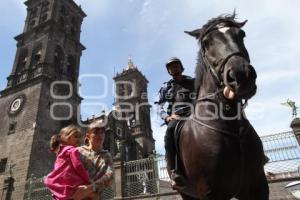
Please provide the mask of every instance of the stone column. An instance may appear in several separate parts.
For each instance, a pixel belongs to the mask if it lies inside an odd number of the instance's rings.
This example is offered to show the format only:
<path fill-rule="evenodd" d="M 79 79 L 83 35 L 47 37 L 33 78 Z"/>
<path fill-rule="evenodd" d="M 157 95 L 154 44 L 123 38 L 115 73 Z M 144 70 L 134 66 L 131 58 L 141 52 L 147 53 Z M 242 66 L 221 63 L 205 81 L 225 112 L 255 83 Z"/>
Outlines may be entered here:
<path fill-rule="evenodd" d="M 290 127 L 292 128 L 294 135 L 295 135 L 299 145 L 300 145 L 300 119 L 298 118 L 294 118 L 292 122 L 291 123 Z"/>
<path fill-rule="evenodd" d="M 123 163 L 120 157 L 116 156 L 118 157 L 114 158 L 114 185 L 115 197 L 117 198 L 121 198 L 123 195 Z"/>

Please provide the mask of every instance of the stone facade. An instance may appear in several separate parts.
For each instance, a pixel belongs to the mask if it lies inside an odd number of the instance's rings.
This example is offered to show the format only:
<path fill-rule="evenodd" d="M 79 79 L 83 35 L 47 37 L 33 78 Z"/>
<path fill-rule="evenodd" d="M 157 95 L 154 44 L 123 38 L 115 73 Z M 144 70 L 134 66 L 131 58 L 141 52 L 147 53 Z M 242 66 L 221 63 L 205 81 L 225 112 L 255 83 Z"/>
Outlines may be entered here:
<path fill-rule="evenodd" d="M 5 181 L 9 177 L 14 179 L 14 189 L 9 199 L 23 199 L 24 193 L 25 182 L 32 174 L 37 177 L 43 176 L 51 170 L 53 166 L 54 155 L 49 152 L 49 143 L 50 137 L 68 123 L 75 122 L 78 117 L 78 108 L 82 98 L 78 95 L 77 82 L 79 70 L 79 64 L 81 53 L 85 48 L 80 42 L 80 29 L 83 18 L 87 15 L 71 0 L 29 0 L 24 3 L 27 7 L 27 15 L 24 28 L 23 33 L 15 37 L 17 44 L 17 49 L 15 59 L 11 73 L 8 77 L 7 87 L 1 92 L 0 103 L 0 109 L 2 112 L 0 123 L 1 138 L 0 143 L 0 151 L 1 167 L 5 170 L 0 172 L 0 188 L 3 188 Z M 1 192 L 9 191 L 8 187 Z"/>

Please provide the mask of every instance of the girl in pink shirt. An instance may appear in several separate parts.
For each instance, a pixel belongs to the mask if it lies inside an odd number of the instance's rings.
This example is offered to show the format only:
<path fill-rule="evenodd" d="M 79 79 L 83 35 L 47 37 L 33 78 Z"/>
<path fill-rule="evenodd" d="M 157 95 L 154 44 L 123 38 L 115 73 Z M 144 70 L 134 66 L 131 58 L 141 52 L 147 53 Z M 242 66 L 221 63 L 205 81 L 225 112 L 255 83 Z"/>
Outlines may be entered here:
<path fill-rule="evenodd" d="M 53 171 L 51 172 L 45 177 L 44 182 L 51 192 L 56 200 L 69 200 L 74 198 L 71 198 L 80 185 L 90 185 L 89 176 L 80 159 L 80 152 L 76 149 L 80 144 L 81 138 L 81 134 L 80 130 L 77 126 L 73 125 L 69 125 L 61 130 L 59 134 L 52 136 L 50 143 L 50 150 L 55 153 L 56 153 L 57 157 L 55 162 Z M 86 199 L 94 200 L 98 200 L 97 194 L 92 194 Z"/>

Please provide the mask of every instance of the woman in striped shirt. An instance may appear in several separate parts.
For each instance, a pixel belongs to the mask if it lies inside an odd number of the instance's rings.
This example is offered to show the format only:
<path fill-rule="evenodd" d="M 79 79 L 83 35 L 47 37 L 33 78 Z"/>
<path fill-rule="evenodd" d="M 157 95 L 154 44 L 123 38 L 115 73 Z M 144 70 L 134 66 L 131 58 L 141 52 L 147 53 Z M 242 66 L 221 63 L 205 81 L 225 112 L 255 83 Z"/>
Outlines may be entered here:
<path fill-rule="evenodd" d="M 103 143 L 105 139 L 105 129 L 104 125 L 105 125 L 103 121 L 97 120 L 99 121 L 92 122 L 88 127 L 85 140 L 86 145 L 77 148 L 80 154 L 80 159 L 82 162 L 89 175 L 91 184 L 89 185 L 83 185 L 79 186 L 73 197 L 75 200 L 79 200 L 83 199 L 88 196 L 92 193 L 98 193 L 100 198 L 102 193 L 104 189 L 111 186 L 113 179 L 113 161 L 111 156 L 108 151 L 103 149 Z"/>

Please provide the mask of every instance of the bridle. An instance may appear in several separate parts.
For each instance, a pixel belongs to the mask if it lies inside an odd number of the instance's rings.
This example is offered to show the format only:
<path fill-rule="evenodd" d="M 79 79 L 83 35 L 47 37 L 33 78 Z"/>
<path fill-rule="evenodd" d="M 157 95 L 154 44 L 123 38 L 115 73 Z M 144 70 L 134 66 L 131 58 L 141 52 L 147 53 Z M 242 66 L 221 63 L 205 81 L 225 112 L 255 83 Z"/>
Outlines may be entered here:
<path fill-rule="evenodd" d="M 232 23 L 227 25 L 225 25 L 222 27 L 217 27 L 216 29 L 217 24 L 224 23 L 224 21 L 220 22 L 218 22 L 213 24 L 209 26 L 206 30 L 201 36 L 200 40 L 201 46 L 201 56 L 205 66 L 207 67 L 211 74 L 213 78 L 217 88 L 215 92 L 207 94 L 204 96 L 197 99 L 197 102 L 203 100 L 216 98 L 223 90 L 225 86 L 224 80 L 222 80 L 219 76 L 217 72 L 210 62 L 207 59 L 205 53 L 205 49 L 203 43 L 204 38 L 209 34 L 221 28 L 229 27 L 233 27 L 240 28 Z M 240 51 L 236 51 L 238 52 L 233 52 L 225 56 L 225 58 L 221 59 L 222 61 L 219 68 L 220 70 L 219 74 L 223 74 L 225 66 L 228 61 L 234 56 L 239 56 L 250 62 L 250 60 L 248 56 L 247 56 L 242 52 Z M 242 107 L 245 107 L 247 104 L 247 100 L 246 98 L 244 103 L 242 103 Z M 229 85 L 225 85 L 231 89 L 232 89 Z"/>
<path fill-rule="evenodd" d="M 205 66 L 210 73 L 213 78 L 216 85 L 216 91 L 212 93 L 208 93 L 204 96 L 200 97 L 196 100 L 196 104 L 201 101 L 208 100 L 212 101 L 217 100 L 217 102 L 225 102 L 225 106 L 227 104 L 228 100 L 226 100 L 222 94 L 220 94 L 224 89 L 225 85 L 224 82 L 219 76 L 217 72 L 210 62 L 207 59 L 205 55 L 205 49 L 202 44 L 203 44 L 203 40 L 206 35 L 223 27 L 220 27 L 216 28 L 216 26 L 223 22 L 219 22 L 213 24 L 202 34 L 200 39 L 201 45 L 201 57 L 203 61 Z M 219 66 L 220 71 L 219 74 L 221 74 L 224 70 L 226 63 L 234 56 L 240 56 L 250 62 L 249 58 L 243 53 L 239 51 L 235 52 L 233 52 L 225 56 L 225 58 L 224 58 Z M 207 127 L 207 128 L 212 129 L 218 132 L 220 132 L 226 135 L 232 135 L 230 132 L 213 127 L 203 122 L 199 119 L 198 119 L 193 115 L 191 115 L 191 119 L 197 123 Z M 243 110 L 247 105 L 247 99 L 245 99 L 243 103 L 243 100 L 238 101 L 236 102 L 241 104 L 241 109 Z M 224 27 L 234 27 L 241 28 L 236 25 L 231 24 L 229 25 L 224 25 Z M 230 86 L 226 85 L 226 86 L 230 88 Z M 231 109 L 230 106 L 229 109 Z"/>

